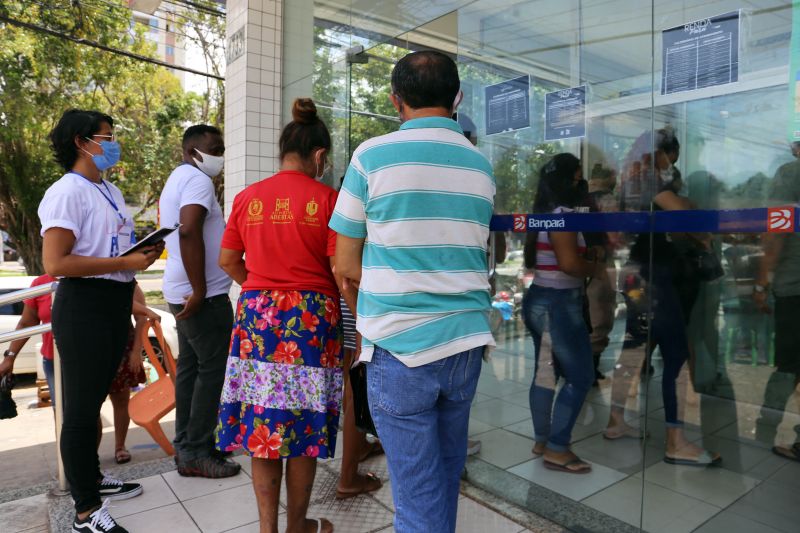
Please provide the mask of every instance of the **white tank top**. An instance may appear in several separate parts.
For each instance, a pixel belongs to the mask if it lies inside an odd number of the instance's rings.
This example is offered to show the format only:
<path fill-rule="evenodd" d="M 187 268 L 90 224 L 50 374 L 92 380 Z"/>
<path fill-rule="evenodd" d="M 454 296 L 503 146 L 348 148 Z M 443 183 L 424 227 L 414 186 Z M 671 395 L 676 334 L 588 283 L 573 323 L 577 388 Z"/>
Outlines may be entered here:
<path fill-rule="evenodd" d="M 584 280 L 570 275 L 560 270 L 552 244 L 551 244 L 548 231 L 542 231 L 538 233 L 536 256 L 536 263 L 533 283 L 538 286 L 559 289 L 571 289 L 583 287 Z M 578 254 L 582 256 L 586 253 L 586 244 L 582 233 L 577 232 Z M 558 207 L 552 212 L 556 214 L 574 211 L 565 207 Z"/>

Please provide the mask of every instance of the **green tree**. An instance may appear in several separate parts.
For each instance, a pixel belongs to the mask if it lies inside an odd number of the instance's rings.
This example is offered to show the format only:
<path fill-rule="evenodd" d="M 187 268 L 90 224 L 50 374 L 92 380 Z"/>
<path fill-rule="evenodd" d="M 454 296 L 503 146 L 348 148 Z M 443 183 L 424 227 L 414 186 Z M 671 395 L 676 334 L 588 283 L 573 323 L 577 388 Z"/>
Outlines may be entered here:
<path fill-rule="evenodd" d="M 225 53 L 226 27 L 225 18 L 220 10 L 220 3 L 214 0 L 195 0 L 195 3 L 206 8 L 193 10 L 190 17 L 184 14 L 175 17 L 176 29 L 182 34 L 182 38 L 196 47 L 202 52 L 204 64 L 204 70 L 219 77 L 224 77 L 226 65 Z M 222 129 L 224 124 L 225 90 L 224 80 L 210 77 L 206 77 L 206 90 L 200 97 L 200 111 L 197 122 L 213 125 Z M 212 178 L 218 200 L 223 204 L 224 192 L 224 173 Z"/>
<path fill-rule="evenodd" d="M 392 69 L 397 61 L 407 54 L 409 50 L 389 44 L 378 44 L 367 51 L 369 61 L 365 64 L 353 64 L 351 74 L 351 101 L 353 112 L 350 130 L 350 141 L 351 151 L 363 142 L 371 138 L 389 133 L 398 129 L 400 121 L 391 119 L 398 115 L 389 97 L 391 92 L 390 82 Z"/>
<path fill-rule="evenodd" d="M 220 3 L 214 0 L 194 0 L 195 3 L 206 8 L 193 10 L 190 16 L 183 15 L 175 17 L 176 29 L 182 33 L 183 39 L 197 47 L 202 53 L 206 71 L 219 77 L 224 77 L 225 71 L 225 49 L 226 29 L 225 18 L 219 10 Z M 223 80 L 206 77 L 206 90 L 202 97 L 202 105 L 199 119 L 205 123 L 221 127 L 224 121 L 225 88 Z M 211 13 L 218 10 L 217 15 Z"/>
<path fill-rule="evenodd" d="M 29 274 L 42 273 L 40 226 L 37 209 L 44 191 L 64 173 L 54 162 L 49 147 L 48 135 L 63 111 L 70 108 L 96 109 L 109 113 L 117 122 L 115 131 L 123 147 L 122 162 L 108 173 L 107 178 L 119 185 L 128 201 L 144 209 L 153 204 L 164 181 L 180 155 L 179 142 L 182 124 L 196 116 L 200 104 L 196 96 L 185 95 L 176 78 L 161 67 L 17 26 L 0 19 L 0 224 L 23 259 Z M 154 46 L 144 39 L 142 31 L 131 31 L 130 14 L 123 0 L 117 0 L 121 10 L 111 9 L 104 15 L 83 9 L 80 3 L 67 0 L 47 0 L 37 3 L 11 0 L 0 3 L 0 13 L 3 17 L 40 26 L 77 38 L 82 38 L 147 56 L 155 54 Z"/>

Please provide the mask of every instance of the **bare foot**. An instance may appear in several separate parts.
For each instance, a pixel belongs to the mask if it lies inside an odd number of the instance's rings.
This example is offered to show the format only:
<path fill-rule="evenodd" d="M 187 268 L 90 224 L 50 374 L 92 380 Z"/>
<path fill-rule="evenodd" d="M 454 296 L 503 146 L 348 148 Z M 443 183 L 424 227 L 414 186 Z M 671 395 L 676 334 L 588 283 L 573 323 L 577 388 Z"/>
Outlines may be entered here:
<path fill-rule="evenodd" d="M 365 475 L 357 474 L 355 484 L 352 486 L 338 486 L 336 492 L 336 499 L 346 499 L 370 492 L 376 491 L 382 487 L 382 481 L 373 473 L 369 473 Z"/>
<path fill-rule="evenodd" d="M 359 458 L 359 462 L 362 462 L 366 460 L 371 457 L 383 454 L 384 452 L 380 441 L 376 441 L 372 443 L 366 443 L 362 452 Z"/>
<path fill-rule="evenodd" d="M 669 428 L 665 454 L 668 459 L 693 462 L 702 459 L 707 454 L 712 462 L 719 462 L 720 458 L 720 454 L 716 452 L 710 452 L 695 444 L 690 442 L 686 439 L 682 429 L 678 428 Z"/>
<path fill-rule="evenodd" d="M 626 438 L 641 439 L 645 437 L 642 431 L 638 428 L 631 426 L 623 422 L 618 424 L 611 424 L 604 430 L 603 435 L 605 439 L 614 440 L 622 438 Z"/>
<path fill-rule="evenodd" d="M 535 442 L 534 447 L 533 445 L 532 451 L 533 455 L 538 456 L 536 457 L 543 455 L 545 451 L 546 446 L 546 442 Z"/>

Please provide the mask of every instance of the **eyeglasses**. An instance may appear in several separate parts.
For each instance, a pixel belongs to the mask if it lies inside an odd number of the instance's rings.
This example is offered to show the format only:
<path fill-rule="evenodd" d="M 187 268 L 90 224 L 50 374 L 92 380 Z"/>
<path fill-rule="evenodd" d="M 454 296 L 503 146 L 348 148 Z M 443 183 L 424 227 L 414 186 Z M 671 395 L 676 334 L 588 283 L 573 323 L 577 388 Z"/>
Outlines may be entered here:
<path fill-rule="evenodd" d="M 96 135 L 92 135 L 92 137 L 100 137 L 104 139 L 102 140 L 107 140 L 112 142 L 116 140 L 116 138 L 114 134 L 108 135 L 94 134 Z"/>

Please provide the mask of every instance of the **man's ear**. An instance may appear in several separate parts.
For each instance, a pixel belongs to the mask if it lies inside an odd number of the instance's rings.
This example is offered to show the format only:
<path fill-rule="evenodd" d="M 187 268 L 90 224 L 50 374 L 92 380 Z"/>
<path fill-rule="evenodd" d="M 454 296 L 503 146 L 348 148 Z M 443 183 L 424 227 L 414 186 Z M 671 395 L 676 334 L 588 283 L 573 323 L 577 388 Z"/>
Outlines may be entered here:
<path fill-rule="evenodd" d="M 200 152 L 197 151 L 195 146 L 192 144 L 185 149 L 184 153 L 184 157 L 187 157 L 191 159 L 196 159 L 201 162 L 203 162 L 203 157 Z"/>
<path fill-rule="evenodd" d="M 397 112 L 400 113 L 401 111 L 401 107 L 402 105 L 401 100 L 396 94 L 392 93 L 389 96 L 390 99 Z"/>

